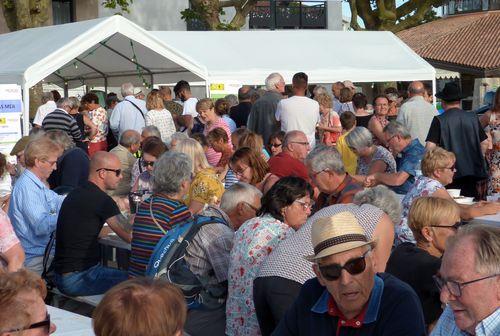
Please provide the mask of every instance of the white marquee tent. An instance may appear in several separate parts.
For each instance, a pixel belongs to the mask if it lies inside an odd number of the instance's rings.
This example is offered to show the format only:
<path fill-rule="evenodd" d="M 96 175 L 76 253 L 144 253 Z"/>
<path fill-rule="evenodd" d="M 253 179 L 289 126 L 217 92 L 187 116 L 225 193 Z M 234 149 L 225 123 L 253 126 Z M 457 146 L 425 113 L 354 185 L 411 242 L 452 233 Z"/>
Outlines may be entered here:
<path fill-rule="evenodd" d="M 435 81 L 435 69 L 390 32 L 347 32 L 320 30 L 254 31 L 226 32 L 191 32 L 165 31 L 148 32 L 125 18 L 116 16 L 61 25 L 29 29 L 0 35 L 0 84 L 20 84 L 24 93 L 41 80 L 67 88 L 83 85 L 111 87 L 130 81 L 137 85 L 157 83 L 172 83 L 181 79 L 210 83 L 225 81 L 235 81 L 243 84 L 260 85 L 271 72 L 280 72 L 289 84 L 294 73 L 302 71 L 308 74 L 310 83 L 328 83 L 348 79 L 354 82 L 369 82 L 431 80 Z M 25 93 L 23 101 L 25 114 L 24 131 L 28 129 L 28 117 L 29 98 Z"/>
<path fill-rule="evenodd" d="M 365 31 L 367 32 L 316 30 L 280 30 L 278 31 L 200 32 L 156 31 L 151 33 L 173 48 L 189 56 L 196 62 L 207 67 L 209 80 L 233 80 L 252 85 L 263 84 L 265 78 L 272 72 L 280 72 L 284 77 L 288 84 L 295 72 L 302 71 L 309 75 L 309 83 L 332 83 L 336 81 L 350 80 L 354 82 L 379 82 L 425 80 L 434 80 L 436 70 L 407 46 L 391 32 Z"/>
<path fill-rule="evenodd" d="M 103 86 L 118 86 L 127 81 L 142 86 L 143 82 L 152 83 L 173 82 L 183 79 L 190 81 L 203 81 L 207 79 L 205 67 L 199 65 L 178 51 L 169 47 L 153 35 L 125 18 L 117 15 L 111 17 L 60 25 L 28 29 L 0 35 L 0 84 L 20 84 L 23 91 L 23 102 L 25 114 L 23 131 L 27 133 L 28 121 L 29 95 L 25 94 L 34 85 L 43 80 L 63 86 L 76 87 L 84 84 Z"/>

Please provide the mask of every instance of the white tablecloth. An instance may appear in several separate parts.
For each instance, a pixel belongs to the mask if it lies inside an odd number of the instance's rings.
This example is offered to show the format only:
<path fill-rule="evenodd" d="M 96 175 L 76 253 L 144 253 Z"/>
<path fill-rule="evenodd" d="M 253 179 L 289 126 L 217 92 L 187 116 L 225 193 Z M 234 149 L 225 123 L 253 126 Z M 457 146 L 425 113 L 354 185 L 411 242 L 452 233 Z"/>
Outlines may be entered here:
<path fill-rule="evenodd" d="M 495 214 L 497 215 L 488 215 L 474 218 L 471 222 L 474 223 L 478 223 L 492 225 L 500 227 L 500 213 Z"/>
<path fill-rule="evenodd" d="M 87 317 L 73 313 L 51 306 L 47 305 L 47 309 L 52 321 L 56 326 L 56 332 L 52 335 L 59 336 L 94 336 L 91 319 Z"/>

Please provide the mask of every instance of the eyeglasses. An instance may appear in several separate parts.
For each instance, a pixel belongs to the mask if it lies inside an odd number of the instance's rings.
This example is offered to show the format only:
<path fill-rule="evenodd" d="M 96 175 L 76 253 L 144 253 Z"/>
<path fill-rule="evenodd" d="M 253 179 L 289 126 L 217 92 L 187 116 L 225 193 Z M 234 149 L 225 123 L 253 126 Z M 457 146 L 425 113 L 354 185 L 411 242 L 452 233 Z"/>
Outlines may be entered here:
<path fill-rule="evenodd" d="M 304 201 L 298 200 L 293 201 L 301 205 L 304 211 L 306 211 L 313 208 L 315 203 L 311 200 L 309 203 Z"/>
<path fill-rule="evenodd" d="M 238 172 L 239 171 L 237 171 L 231 167 L 229 167 L 238 178 L 239 175 L 239 177 L 243 176 L 245 171 L 250 167 L 248 166 L 246 167 L 242 170 Z"/>
<path fill-rule="evenodd" d="M 328 169 L 324 169 L 322 170 L 321 170 L 317 172 L 312 172 L 312 174 L 310 174 L 311 179 L 316 179 L 316 178 L 319 174 L 323 172 L 328 171 Z"/>
<path fill-rule="evenodd" d="M 398 136 L 396 135 L 391 136 L 389 139 L 388 138 L 386 142 L 388 143 L 394 138 Z"/>
<path fill-rule="evenodd" d="M 150 166 L 153 167 L 155 163 L 155 161 L 149 161 L 143 160 L 143 165 L 146 167 Z"/>
<path fill-rule="evenodd" d="M 342 266 L 338 264 L 333 264 L 322 266 L 318 264 L 320 272 L 325 279 L 331 281 L 335 281 L 339 279 L 341 275 L 342 269 L 345 269 L 348 273 L 352 275 L 356 275 L 362 273 L 366 268 L 366 263 L 365 259 L 366 255 L 371 251 L 367 250 L 362 256 L 352 259 L 348 261 Z"/>
<path fill-rule="evenodd" d="M 245 201 L 242 202 L 245 204 L 257 213 L 259 210 L 258 208 L 249 203 Z"/>
<path fill-rule="evenodd" d="M 430 227 L 445 228 L 450 228 L 455 230 L 455 231 L 459 229 L 460 227 L 465 225 L 469 222 L 459 221 L 451 225 L 429 225 Z"/>
<path fill-rule="evenodd" d="M 460 283 L 460 282 L 445 279 L 438 275 L 433 276 L 433 278 L 437 286 L 440 291 L 446 286 L 446 287 L 450 294 L 454 296 L 455 297 L 460 297 L 462 294 L 462 288 L 470 284 L 491 278 L 495 277 L 500 275 L 500 274 L 493 274 L 495 275 L 490 275 L 482 278 L 476 279 L 469 281 Z"/>
<path fill-rule="evenodd" d="M 309 142 L 288 142 L 290 143 L 301 144 L 299 145 L 309 146 L 310 145 Z"/>
<path fill-rule="evenodd" d="M 114 172 L 116 176 L 117 177 L 121 175 L 122 171 L 121 169 L 117 169 L 103 168 L 99 168 L 95 170 L 98 171 L 102 170 L 107 171 Z"/>
<path fill-rule="evenodd" d="M 454 163 L 451 167 L 444 167 L 441 169 L 448 169 L 452 171 L 452 172 L 456 172 L 456 167 Z"/>
<path fill-rule="evenodd" d="M 283 145 L 281 143 L 277 144 L 276 143 L 272 143 L 271 142 L 270 147 L 274 147 L 272 148 L 276 147 L 280 147 Z"/>
<path fill-rule="evenodd" d="M 54 166 L 57 162 L 57 160 L 53 161 L 48 160 L 46 159 L 42 159 L 44 160 L 40 160 L 47 163 L 49 163 L 50 166 Z"/>
<path fill-rule="evenodd" d="M 13 330 L 5 331 L 8 332 L 18 332 L 26 330 L 35 329 L 43 327 L 45 327 L 45 333 L 48 334 L 50 333 L 50 329 L 51 323 L 50 316 L 47 312 L 45 320 L 32 324 L 27 327 Z"/>

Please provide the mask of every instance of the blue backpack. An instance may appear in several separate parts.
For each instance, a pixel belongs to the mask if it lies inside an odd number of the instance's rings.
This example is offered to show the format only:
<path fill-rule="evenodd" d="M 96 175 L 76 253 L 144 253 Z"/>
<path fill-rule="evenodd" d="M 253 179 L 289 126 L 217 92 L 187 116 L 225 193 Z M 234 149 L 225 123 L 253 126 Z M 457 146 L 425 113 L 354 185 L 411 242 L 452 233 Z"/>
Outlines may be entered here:
<path fill-rule="evenodd" d="M 204 281 L 195 275 L 190 269 L 184 258 L 186 253 L 187 248 L 202 226 L 209 224 L 218 223 L 226 225 L 225 221 L 217 217 L 195 216 L 183 222 L 175 225 L 169 230 L 165 232 L 164 236 L 157 244 L 150 258 L 145 274 L 147 277 L 162 278 L 173 284 L 177 285 L 182 291 L 185 297 L 189 309 L 203 308 L 201 307 L 214 308 L 224 302 L 226 293 L 215 287 L 207 288 L 203 283 Z"/>

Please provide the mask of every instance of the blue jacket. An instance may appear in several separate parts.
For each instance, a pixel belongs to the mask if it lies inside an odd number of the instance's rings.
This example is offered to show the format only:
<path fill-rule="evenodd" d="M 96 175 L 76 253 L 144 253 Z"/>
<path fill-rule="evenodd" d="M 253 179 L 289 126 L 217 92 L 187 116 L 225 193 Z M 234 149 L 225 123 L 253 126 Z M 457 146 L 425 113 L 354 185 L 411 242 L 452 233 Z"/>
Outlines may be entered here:
<path fill-rule="evenodd" d="M 400 336 L 420 336 L 425 335 L 425 327 L 422 309 L 419 299 L 411 287 L 393 276 L 386 273 L 380 273 L 375 276 L 375 283 L 368 304 L 362 328 L 341 327 L 337 336 L 347 336 L 351 335 L 362 336 L 367 335 Z M 336 335 L 338 318 L 328 314 L 328 301 L 331 294 L 314 278 L 304 283 L 298 298 L 282 319 L 272 335 L 277 336 L 292 335 L 331 336 Z"/>

